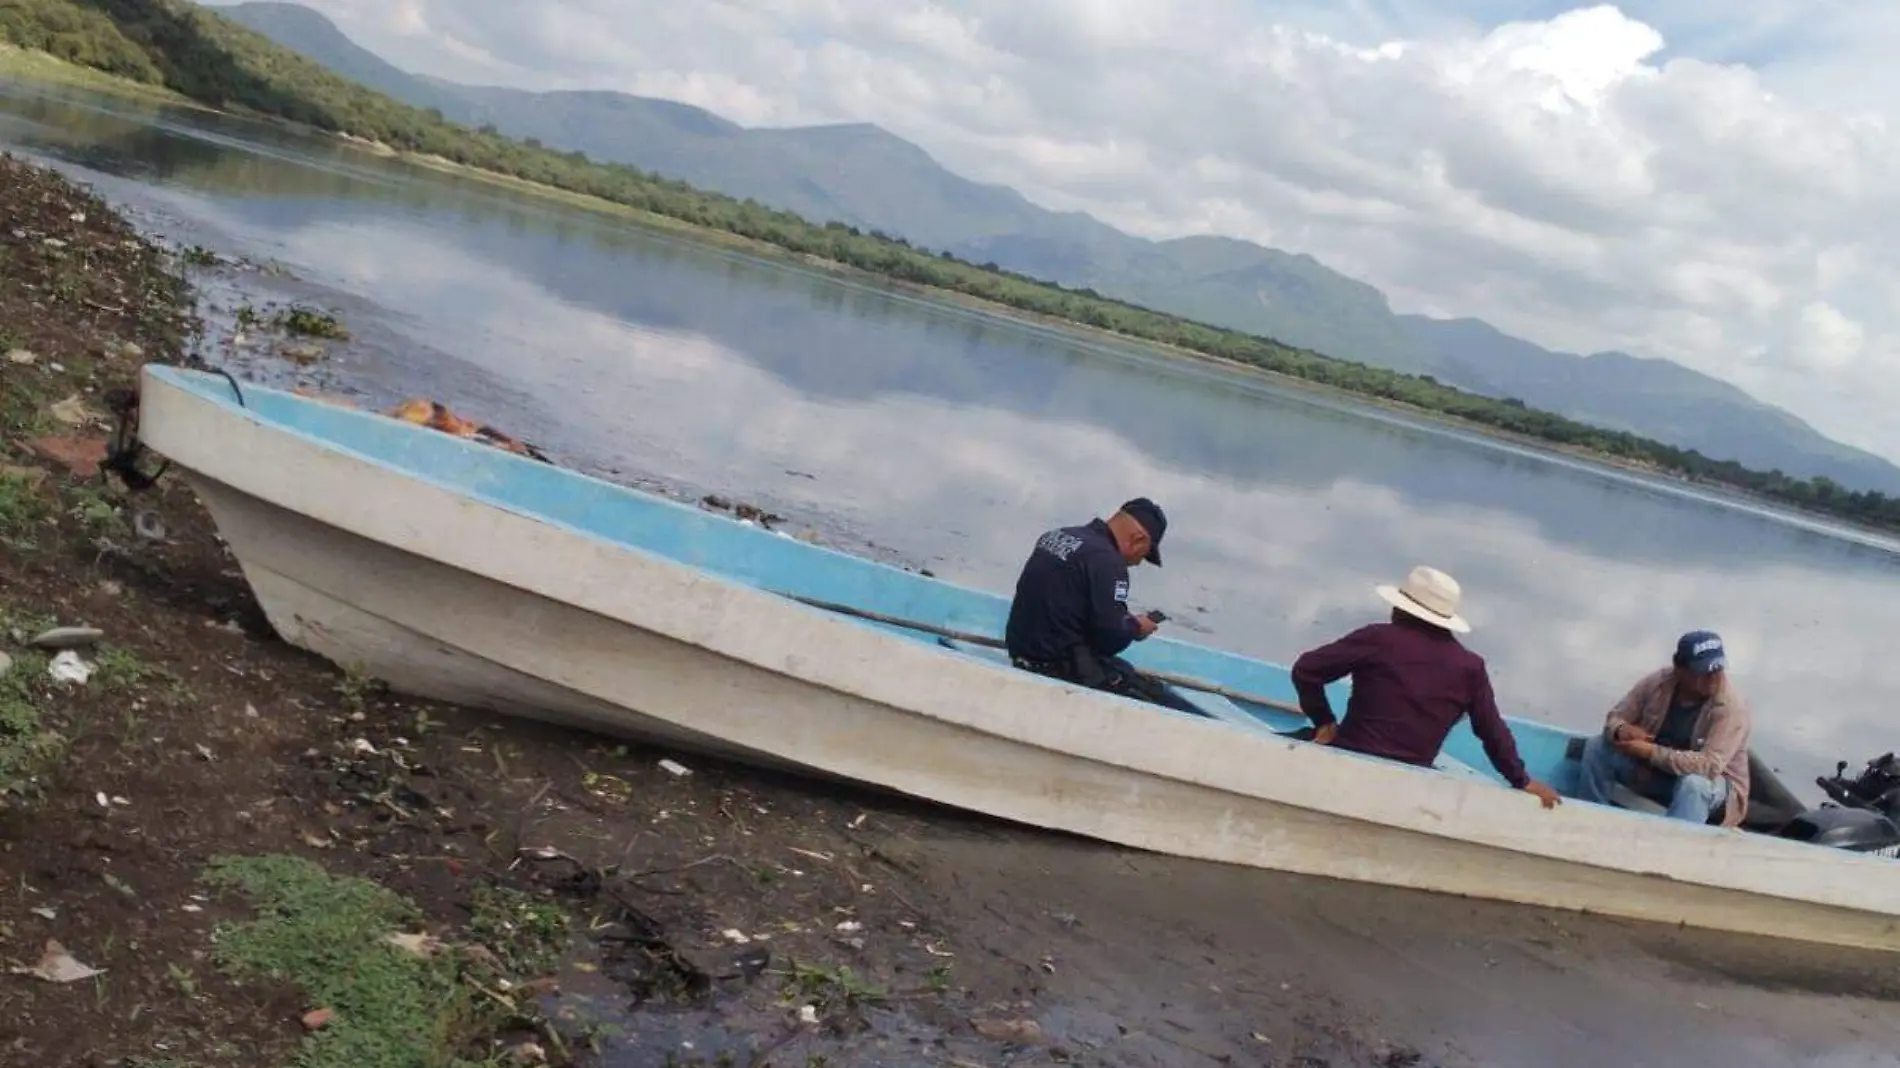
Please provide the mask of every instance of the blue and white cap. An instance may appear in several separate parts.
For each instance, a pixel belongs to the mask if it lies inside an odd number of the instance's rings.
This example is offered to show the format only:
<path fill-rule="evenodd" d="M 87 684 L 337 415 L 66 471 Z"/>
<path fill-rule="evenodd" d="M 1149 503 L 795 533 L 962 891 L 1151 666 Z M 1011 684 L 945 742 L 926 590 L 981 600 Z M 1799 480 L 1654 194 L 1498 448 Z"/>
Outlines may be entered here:
<path fill-rule="evenodd" d="M 1723 641 L 1719 635 L 1711 631 L 1699 630 L 1686 633 L 1679 639 L 1674 660 L 1678 666 L 1697 674 L 1707 674 L 1726 669 L 1726 655 Z"/>

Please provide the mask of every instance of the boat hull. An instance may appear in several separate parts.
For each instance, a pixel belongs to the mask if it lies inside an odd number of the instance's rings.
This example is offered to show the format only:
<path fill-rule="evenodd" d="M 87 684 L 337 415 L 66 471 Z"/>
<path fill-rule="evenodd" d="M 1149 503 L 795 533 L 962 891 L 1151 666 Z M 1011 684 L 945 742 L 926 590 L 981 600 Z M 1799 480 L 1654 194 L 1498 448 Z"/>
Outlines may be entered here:
<path fill-rule="evenodd" d="M 1831 944 L 1900 950 L 1900 863 L 1573 803 L 1547 813 L 1520 792 L 1279 738 L 1262 729 L 1169 714 L 887 633 L 591 534 L 564 528 L 305 436 L 147 372 L 141 421 L 146 444 L 186 469 L 276 629 L 287 641 L 416 694 L 885 789 L 1005 820 L 1194 859 Z"/>

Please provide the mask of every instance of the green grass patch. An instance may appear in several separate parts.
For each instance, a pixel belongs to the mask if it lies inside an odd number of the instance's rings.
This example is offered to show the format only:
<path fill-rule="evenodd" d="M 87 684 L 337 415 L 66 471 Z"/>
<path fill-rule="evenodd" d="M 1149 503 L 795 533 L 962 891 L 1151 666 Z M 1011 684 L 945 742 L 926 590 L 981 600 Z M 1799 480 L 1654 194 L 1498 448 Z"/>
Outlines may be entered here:
<path fill-rule="evenodd" d="M 85 43 L 33 40 L 30 48 L 22 48 L 0 39 L 0 75 L 49 82 L 106 93 L 124 98 L 158 102 L 204 111 L 209 109 L 185 96 L 162 86 L 131 80 L 132 71 L 120 76 L 93 67 L 96 58 L 87 54 Z"/>
<path fill-rule="evenodd" d="M 885 991 L 847 966 L 825 967 L 794 961 L 784 977 L 782 993 L 787 1002 L 812 1004 L 820 1013 L 841 1009 L 855 1009 L 885 1001 L 888 996 Z"/>
<path fill-rule="evenodd" d="M 47 495 L 34 479 L 18 473 L 0 471 L 0 543 L 20 548 L 31 547 L 33 534 L 51 514 L 51 506 Z"/>
<path fill-rule="evenodd" d="M 367 880 L 332 875 L 311 861 L 287 856 L 216 858 L 205 876 L 212 885 L 241 892 L 257 909 L 256 919 L 219 929 L 216 960 L 236 976 L 288 981 L 304 992 L 312 1008 L 330 1008 L 335 1015 L 329 1024 L 309 1037 L 291 1064 L 296 1068 L 420 1068 L 457 1063 L 450 1053 L 453 1025 L 468 1015 L 467 998 L 458 988 L 453 967 L 443 957 L 423 958 L 388 943 L 385 938 L 416 923 L 420 917 L 413 904 Z"/>
<path fill-rule="evenodd" d="M 68 514 L 81 523 L 94 535 L 115 535 L 127 533 L 129 527 L 122 514 L 120 506 L 107 493 L 92 485 L 83 485 L 72 488 L 66 495 L 69 504 Z"/>
<path fill-rule="evenodd" d="M 12 631 L 16 630 L 29 635 L 35 634 L 58 625 L 57 617 L 47 612 L 23 609 L 18 606 L 0 603 L 0 630 Z"/>
<path fill-rule="evenodd" d="M 369 673 L 362 664 L 353 662 L 344 666 L 339 677 L 333 686 L 346 708 L 353 714 L 366 712 L 368 699 L 386 691 L 386 686 Z"/>
<path fill-rule="evenodd" d="M 468 1051 L 506 1024 L 526 1022 L 517 1010 L 502 1007 L 486 992 L 497 984 L 469 972 L 464 955 L 446 946 L 424 957 L 389 942 L 390 934 L 420 932 L 423 916 L 411 902 L 370 880 L 333 874 L 306 858 L 278 855 L 215 858 L 204 876 L 209 885 L 241 893 L 256 909 L 252 920 L 221 926 L 216 937 L 216 963 L 237 978 L 289 982 L 302 992 L 310 1009 L 330 1008 L 331 1022 L 307 1038 L 289 1068 L 473 1068 L 493 1061 L 468 1058 Z M 506 967 L 551 963 L 567 930 L 567 918 L 519 895 L 502 892 L 478 896 L 471 930 Z"/>
<path fill-rule="evenodd" d="M 50 414 L 50 405 L 59 398 L 51 395 L 45 376 L 22 373 L 10 366 L 0 376 L 0 435 L 17 439 L 25 439 L 53 432 L 58 427 Z"/>
<path fill-rule="evenodd" d="M 42 711 L 42 696 L 34 682 L 46 677 L 47 659 L 39 653 L 22 653 L 13 656 L 11 666 L 0 678 L 0 800 L 7 798 L 30 800 L 38 797 L 43 790 L 45 777 L 64 752 L 66 739 L 46 723 Z"/>
<path fill-rule="evenodd" d="M 350 334 L 337 317 L 329 313 L 301 306 L 294 306 L 279 314 L 276 322 L 287 334 L 337 340 L 347 340 Z"/>
<path fill-rule="evenodd" d="M 131 650 L 121 646 L 103 645 L 90 657 L 96 666 L 95 684 L 118 693 L 133 693 L 156 684 L 178 685 L 180 681 L 177 675 L 166 668 L 150 663 Z"/>
<path fill-rule="evenodd" d="M 478 888 L 473 896 L 470 933 L 483 944 L 490 946 L 508 969 L 519 975 L 542 975 L 554 970 L 570 932 L 569 918 L 558 906 L 505 887 L 485 887 Z"/>

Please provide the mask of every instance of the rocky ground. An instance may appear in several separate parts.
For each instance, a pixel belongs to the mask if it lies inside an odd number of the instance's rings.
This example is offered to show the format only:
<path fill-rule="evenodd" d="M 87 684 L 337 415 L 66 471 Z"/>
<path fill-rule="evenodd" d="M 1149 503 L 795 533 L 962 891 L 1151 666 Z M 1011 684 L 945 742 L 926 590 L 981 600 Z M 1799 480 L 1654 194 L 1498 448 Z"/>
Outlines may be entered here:
<path fill-rule="evenodd" d="M 766 1065 L 1382 1065 L 1670 1063 L 1892 1063 L 1892 964 L 1881 958 L 1828 959 L 1571 917 L 1171 862 L 603 739 L 406 699 L 288 647 L 273 635 L 201 507 L 175 473 L 136 493 L 96 469 L 113 423 L 111 390 L 131 386 L 142 360 L 185 360 L 200 329 L 184 274 L 211 261 L 202 251 L 159 249 L 100 202 L 52 173 L 0 156 L 0 875 L 0 1064 L 145 1066 L 282 1065 L 363 1068 L 453 1064 Z M 282 334 L 289 360 L 314 361 L 341 326 L 283 316 L 245 325 Z M 1605 1018 L 1637 1038 L 1583 1040 Z"/>

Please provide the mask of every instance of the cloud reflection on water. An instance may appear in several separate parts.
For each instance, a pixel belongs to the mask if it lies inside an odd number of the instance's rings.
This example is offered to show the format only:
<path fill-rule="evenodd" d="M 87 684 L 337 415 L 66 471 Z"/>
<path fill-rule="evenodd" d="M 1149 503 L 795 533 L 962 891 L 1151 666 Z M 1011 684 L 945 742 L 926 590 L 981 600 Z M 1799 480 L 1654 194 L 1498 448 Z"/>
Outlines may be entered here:
<path fill-rule="evenodd" d="M 1737 680 L 1757 705 L 1760 748 L 1801 786 L 1841 756 L 1856 762 L 1893 743 L 1876 708 L 1877 695 L 1900 687 L 1900 662 L 1882 655 L 1879 625 L 1895 583 L 1867 551 L 1698 503 L 1634 494 L 1546 467 L 1536 475 L 1604 510 L 1596 525 L 1671 534 L 1684 522 L 1721 524 L 1732 535 L 1724 545 L 1672 547 L 1670 567 L 1582 547 L 1576 530 L 1556 540 L 1543 519 L 1508 508 L 1431 501 L 1432 485 L 1388 484 L 1379 464 L 1314 485 L 1273 481 L 1290 459 L 1266 449 L 1252 478 L 1233 479 L 1131 447 L 1122 427 L 906 392 L 850 401 L 807 393 L 701 331 L 644 327 L 562 299 L 511 266 L 473 258 L 427 232 L 323 225 L 282 233 L 288 259 L 317 267 L 389 307 L 460 310 L 398 325 L 489 374 L 510 378 L 540 412 L 477 412 L 593 461 L 760 500 L 799 516 L 821 515 L 929 560 L 943 578 L 1003 591 L 1037 531 L 1087 518 L 1138 492 L 1156 496 L 1172 513 L 1169 568 L 1137 572 L 1136 599 L 1205 624 L 1212 634 L 1184 636 L 1284 663 L 1303 648 L 1384 613 L 1369 587 L 1423 561 L 1448 569 L 1464 582 L 1475 631 L 1468 642 L 1492 661 L 1506 711 L 1588 727 L 1637 675 L 1665 662 L 1678 632 L 1705 625 L 1721 629 L 1731 645 Z M 1151 371 L 1154 391 L 1187 390 L 1215 420 L 1252 407 L 1257 436 L 1285 431 L 1259 418 L 1255 402 Z M 1453 477 L 1487 479 L 1461 450 L 1438 447 L 1431 458 Z M 1143 430 L 1157 436 L 1197 429 L 1180 421 L 1194 406 L 1158 405 L 1172 416 Z M 1319 446 L 1335 434 L 1316 419 L 1306 429 Z"/>

